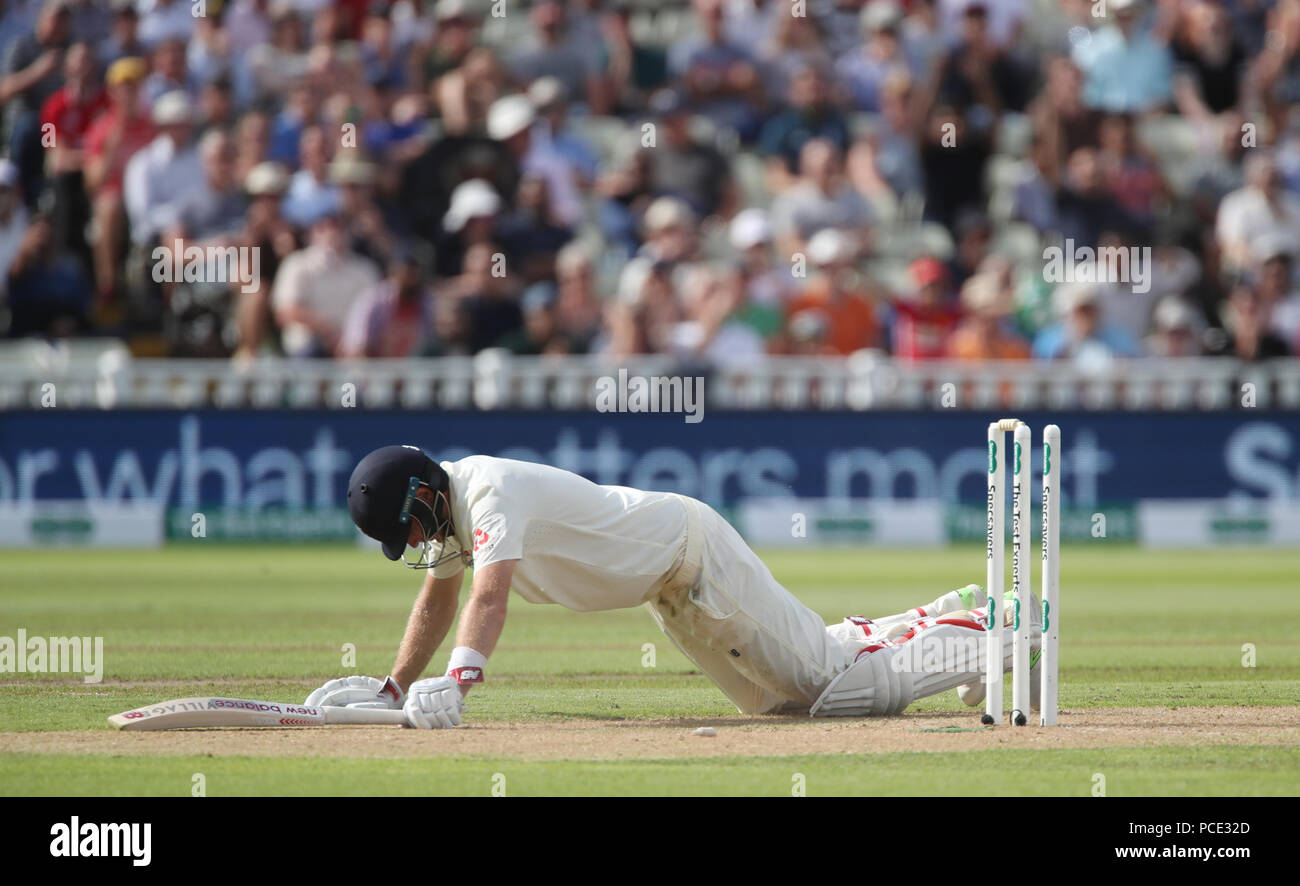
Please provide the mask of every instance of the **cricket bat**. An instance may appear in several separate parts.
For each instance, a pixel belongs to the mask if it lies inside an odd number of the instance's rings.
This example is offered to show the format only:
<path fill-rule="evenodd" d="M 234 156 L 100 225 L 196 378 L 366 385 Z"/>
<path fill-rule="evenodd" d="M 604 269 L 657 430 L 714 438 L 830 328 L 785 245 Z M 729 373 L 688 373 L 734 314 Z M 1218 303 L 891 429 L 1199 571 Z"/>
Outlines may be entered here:
<path fill-rule="evenodd" d="M 405 715 L 401 709 L 331 706 L 318 707 L 305 705 L 214 697 L 193 697 L 167 701 L 109 716 L 108 721 L 118 729 L 134 731 L 224 727 L 306 727 L 332 725 L 406 725 Z"/>

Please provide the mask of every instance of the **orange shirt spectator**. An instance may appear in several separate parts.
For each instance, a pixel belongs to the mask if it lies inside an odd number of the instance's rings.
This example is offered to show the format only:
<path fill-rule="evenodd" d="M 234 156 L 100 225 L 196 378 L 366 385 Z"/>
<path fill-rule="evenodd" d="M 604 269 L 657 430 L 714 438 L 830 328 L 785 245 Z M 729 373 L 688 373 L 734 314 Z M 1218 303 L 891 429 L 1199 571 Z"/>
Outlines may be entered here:
<path fill-rule="evenodd" d="M 818 311 L 827 319 L 828 329 L 824 342 L 834 353 L 846 355 L 865 348 L 878 347 L 880 343 L 881 327 L 875 306 L 866 287 L 852 265 L 855 248 L 851 239 L 841 231 L 827 228 L 814 234 L 807 244 L 808 259 L 818 269 L 804 289 L 786 305 L 787 321 L 803 311 Z"/>
<path fill-rule="evenodd" d="M 1011 293 L 1002 289 L 990 275 L 977 274 L 969 279 L 962 289 L 961 300 L 967 315 L 950 337 L 947 344 L 948 356 L 961 360 L 973 361 L 994 360 L 1023 360 L 1031 358 L 1030 344 L 1009 329 L 1006 324 L 1011 312 Z"/>

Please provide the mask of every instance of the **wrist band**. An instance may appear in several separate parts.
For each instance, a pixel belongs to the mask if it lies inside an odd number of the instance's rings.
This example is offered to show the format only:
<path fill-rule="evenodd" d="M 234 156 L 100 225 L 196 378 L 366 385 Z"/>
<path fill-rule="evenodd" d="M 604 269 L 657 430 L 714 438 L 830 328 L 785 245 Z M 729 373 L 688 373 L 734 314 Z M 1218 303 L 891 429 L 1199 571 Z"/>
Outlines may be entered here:
<path fill-rule="evenodd" d="M 460 684 L 482 683 L 484 678 L 484 668 L 488 659 L 481 653 L 469 647 L 457 647 L 452 650 L 447 669 L 446 675 L 451 676 Z"/>

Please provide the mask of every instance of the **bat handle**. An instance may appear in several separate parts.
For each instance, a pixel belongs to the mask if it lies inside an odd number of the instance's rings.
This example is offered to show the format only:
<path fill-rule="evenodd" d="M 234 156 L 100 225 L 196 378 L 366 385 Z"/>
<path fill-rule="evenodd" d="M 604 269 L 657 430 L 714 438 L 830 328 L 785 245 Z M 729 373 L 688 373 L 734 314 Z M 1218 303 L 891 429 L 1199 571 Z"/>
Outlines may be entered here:
<path fill-rule="evenodd" d="M 325 706 L 321 709 L 324 714 L 324 722 L 329 725 L 343 724 L 348 725 L 406 725 L 406 717 L 401 709 Z"/>

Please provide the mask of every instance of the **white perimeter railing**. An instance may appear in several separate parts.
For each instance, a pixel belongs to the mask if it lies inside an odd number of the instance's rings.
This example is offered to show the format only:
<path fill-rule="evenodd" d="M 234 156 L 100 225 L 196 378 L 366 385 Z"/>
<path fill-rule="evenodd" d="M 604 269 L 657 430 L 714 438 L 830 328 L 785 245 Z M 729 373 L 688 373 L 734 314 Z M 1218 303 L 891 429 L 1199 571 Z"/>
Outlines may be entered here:
<path fill-rule="evenodd" d="M 1217 358 L 1122 360 L 1088 373 L 1059 362 L 964 363 L 943 361 L 904 363 L 867 351 L 844 358 L 773 357 L 749 367 L 694 368 L 668 357 L 648 356 L 620 361 L 596 357 L 514 357 L 492 350 L 472 357 L 353 361 L 262 359 L 243 364 L 224 360 L 132 359 L 124 349 L 83 342 L 68 348 L 29 343 L 0 350 L 0 410 L 40 408 L 51 390 L 61 408 L 249 408 L 272 409 L 338 408 L 351 404 L 362 408 L 580 410 L 594 408 L 598 379 L 625 369 L 630 376 L 704 376 L 705 403 L 709 409 L 868 410 L 897 409 L 1018 409 L 1224 410 L 1245 407 L 1300 409 L 1300 359 L 1251 364 Z"/>

